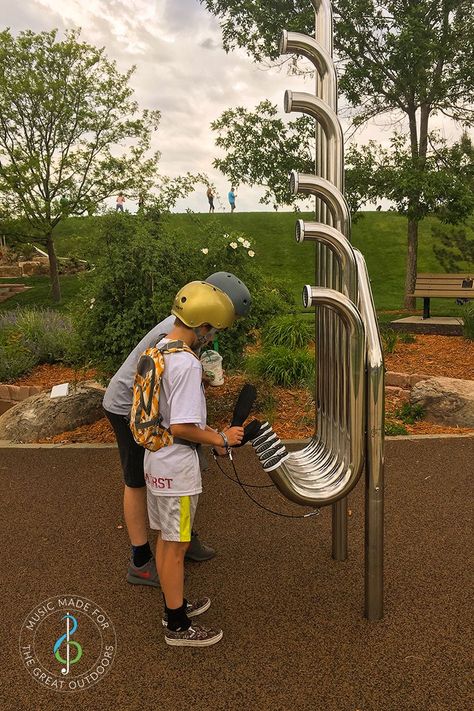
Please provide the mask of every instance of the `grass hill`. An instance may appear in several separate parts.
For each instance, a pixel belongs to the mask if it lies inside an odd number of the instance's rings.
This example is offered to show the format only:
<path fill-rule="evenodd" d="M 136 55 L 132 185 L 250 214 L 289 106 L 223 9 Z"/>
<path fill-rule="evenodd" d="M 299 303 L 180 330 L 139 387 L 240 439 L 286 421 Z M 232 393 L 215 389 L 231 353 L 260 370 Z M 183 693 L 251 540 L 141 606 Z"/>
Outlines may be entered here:
<path fill-rule="evenodd" d="M 308 220 L 313 219 L 311 214 L 255 212 L 251 213 L 217 214 L 212 215 L 191 213 L 175 214 L 170 218 L 192 238 L 193 232 L 199 240 L 199 225 L 205 225 L 210 222 L 217 223 L 223 232 L 240 231 L 246 234 L 256 254 L 255 258 L 265 271 L 290 285 L 299 301 L 302 288 L 305 284 L 313 284 L 315 264 L 314 245 L 309 243 L 298 245 L 294 239 L 294 225 L 299 217 Z M 402 308 L 404 287 L 406 250 L 406 218 L 391 212 L 364 212 L 359 220 L 353 225 L 352 242 L 366 257 L 376 305 L 379 311 L 393 311 Z M 100 218 L 70 218 L 58 226 L 56 241 L 58 256 L 74 255 L 93 261 L 97 254 L 94 234 Z M 444 271 L 434 256 L 431 229 L 434 219 L 428 218 L 420 226 L 418 271 L 423 272 L 440 272 Z M 50 305 L 48 278 L 38 277 L 24 282 L 32 284 L 35 288 L 3 303 L 0 308 L 13 308 L 16 304 L 31 305 Z M 79 285 L 78 277 L 61 277 L 65 305 L 73 298 Z M 457 308 L 454 302 L 449 300 L 432 300 L 432 314 L 456 314 Z"/>

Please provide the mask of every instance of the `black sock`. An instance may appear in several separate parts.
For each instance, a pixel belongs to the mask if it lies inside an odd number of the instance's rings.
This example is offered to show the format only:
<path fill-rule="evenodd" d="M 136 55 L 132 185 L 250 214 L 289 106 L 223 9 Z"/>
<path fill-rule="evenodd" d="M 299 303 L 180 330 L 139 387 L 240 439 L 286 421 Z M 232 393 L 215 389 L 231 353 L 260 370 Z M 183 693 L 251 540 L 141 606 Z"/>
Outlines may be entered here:
<path fill-rule="evenodd" d="M 186 600 L 184 600 L 182 605 L 178 608 L 174 609 L 167 608 L 165 603 L 165 607 L 168 617 L 168 622 L 167 626 L 169 630 L 174 631 L 185 631 L 191 626 L 191 622 L 187 616 L 186 611 Z"/>
<path fill-rule="evenodd" d="M 134 566 L 141 567 L 147 563 L 152 557 L 152 553 L 148 541 L 144 544 L 139 546 L 132 546 L 132 557 Z"/>

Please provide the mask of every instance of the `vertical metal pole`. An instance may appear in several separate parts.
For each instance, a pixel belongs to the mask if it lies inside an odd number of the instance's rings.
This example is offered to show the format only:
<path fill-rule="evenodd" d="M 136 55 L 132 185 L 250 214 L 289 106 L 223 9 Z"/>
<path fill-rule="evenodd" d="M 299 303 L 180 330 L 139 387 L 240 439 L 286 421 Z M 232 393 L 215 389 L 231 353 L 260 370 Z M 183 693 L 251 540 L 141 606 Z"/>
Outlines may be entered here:
<path fill-rule="evenodd" d="M 330 438 L 335 439 L 337 448 L 348 447 L 342 432 L 342 414 L 340 404 L 335 394 L 339 386 L 338 378 L 345 379 L 346 373 L 341 371 L 341 364 L 345 370 L 345 359 L 341 357 L 340 350 L 343 344 L 342 329 L 334 314 L 326 309 L 320 309 L 318 315 L 318 350 L 324 344 L 324 350 L 318 358 L 320 365 L 317 370 L 321 377 L 328 379 L 327 387 L 328 399 L 327 425 Z M 347 556 L 347 500 L 343 499 L 332 505 L 332 557 L 337 560 L 345 560 Z M 332 7 L 329 0 L 312 0 L 315 11 L 315 38 L 332 57 L 333 51 Z M 325 275 L 317 284 L 337 289 L 339 280 L 338 269 L 330 249 L 322 245 L 318 252 L 322 266 L 318 276 L 324 271 Z M 317 174 L 324 178 L 329 178 L 331 164 L 335 156 L 328 154 L 326 136 L 319 125 L 317 150 L 321 151 L 321 156 L 317 163 Z M 326 101 L 335 112 L 337 112 L 337 97 L 328 97 L 323 77 L 317 85 L 316 95 Z M 321 222 L 331 225 L 333 224 L 329 210 L 324 205 L 321 215 Z M 329 356 L 330 367 L 324 367 L 323 361 L 327 361 Z M 342 192 L 344 185 L 336 185 Z M 318 393 L 320 388 L 318 383 Z"/>
<path fill-rule="evenodd" d="M 377 620 L 383 618 L 383 561 L 384 539 L 384 366 L 379 332 L 366 264 L 361 252 L 354 250 L 358 267 L 359 287 L 361 297 L 362 315 L 366 331 L 367 365 L 366 392 L 367 423 L 365 464 L 366 468 L 365 511 L 365 594 L 364 615 L 370 620 Z"/>

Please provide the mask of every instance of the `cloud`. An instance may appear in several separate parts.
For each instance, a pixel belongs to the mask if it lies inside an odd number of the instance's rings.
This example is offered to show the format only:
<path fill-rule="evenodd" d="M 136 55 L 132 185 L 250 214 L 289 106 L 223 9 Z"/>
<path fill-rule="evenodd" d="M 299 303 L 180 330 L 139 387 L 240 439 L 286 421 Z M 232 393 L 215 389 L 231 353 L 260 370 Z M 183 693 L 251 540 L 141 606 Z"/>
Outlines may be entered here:
<path fill-rule="evenodd" d="M 201 42 L 199 46 L 205 49 L 214 50 L 219 48 L 221 44 L 214 39 L 210 37 L 209 37 L 207 38 Z"/>
<path fill-rule="evenodd" d="M 296 91 L 313 91 L 313 79 L 286 75 L 285 71 L 273 70 L 262 71 L 242 50 L 227 54 L 222 49 L 221 32 L 216 20 L 197 0 L 68 0 L 22 0 L 22 3 L 8 3 L 2 11 L 2 20 L 15 31 L 31 28 L 35 31 L 82 27 L 82 40 L 105 48 L 106 54 L 117 62 L 118 70 L 123 73 L 134 63 L 137 69 L 130 80 L 141 108 L 158 108 L 161 113 L 161 123 L 152 145 L 162 153 L 160 171 L 175 176 L 189 172 L 207 172 L 222 196 L 222 208 L 227 207 L 227 179 L 212 168 L 212 162 L 217 153 L 210 125 L 225 109 L 241 105 L 251 109 L 263 99 L 267 98 L 278 106 L 285 121 L 294 117 L 283 114 L 283 95 L 286 88 Z M 239 210 L 262 209 L 258 201 L 263 191 L 241 185 L 237 206 Z M 372 137 L 387 141 L 388 133 L 379 125 L 373 124 L 355 137 L 360 144 Z M 179 207 L 208 210 L 205 189 L 192 195 Z"/>

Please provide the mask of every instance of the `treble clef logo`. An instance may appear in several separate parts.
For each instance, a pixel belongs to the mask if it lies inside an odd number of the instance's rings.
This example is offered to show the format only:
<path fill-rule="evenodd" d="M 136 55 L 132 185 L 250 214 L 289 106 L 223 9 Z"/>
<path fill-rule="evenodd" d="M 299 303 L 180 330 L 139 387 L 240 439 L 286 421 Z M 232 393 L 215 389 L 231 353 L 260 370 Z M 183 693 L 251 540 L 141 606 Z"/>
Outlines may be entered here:
<path fill-rule="evenodd" d="M 70 639 L 77 629 L 78 625 L 77 620 L 73 616 L 68 613 L 62 619 L 66 619 L 66 633 L 59 637 L 56 641 L 53 649 L 55 657 L 60 663 L 66 665 L 66 666 L 61 669 L 61 673 L 65 675 L 69 674 L 70 666 L 77 663 L 82 656 L 83 651 L 81 645 L 77 642 Z M 63 659 L 60 653 L 60 648 L 64 640 L 66 643 L 66 659 Z M 77 653 L 75 657 L 71 659 L 70 652 L 70 646 L 75 647 Z M 71 630 L 70 621 L 74 624 Z"/>

